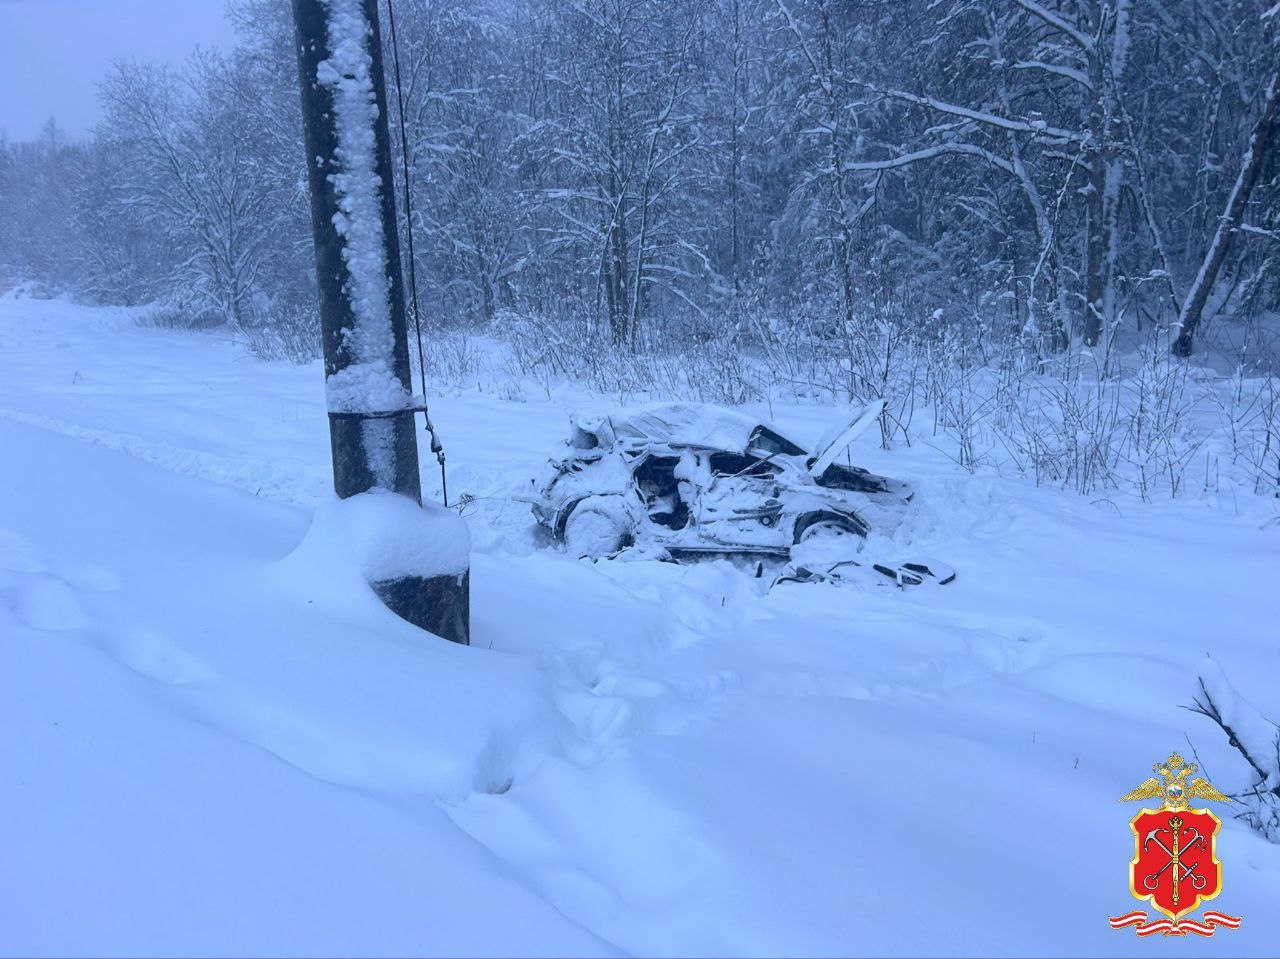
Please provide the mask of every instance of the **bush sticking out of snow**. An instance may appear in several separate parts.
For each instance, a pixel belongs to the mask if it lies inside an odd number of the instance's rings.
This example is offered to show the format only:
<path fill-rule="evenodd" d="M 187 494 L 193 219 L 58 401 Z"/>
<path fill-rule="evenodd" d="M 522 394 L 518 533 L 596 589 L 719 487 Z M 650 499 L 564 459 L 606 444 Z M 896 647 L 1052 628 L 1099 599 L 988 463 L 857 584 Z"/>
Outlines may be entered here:
<path fill-rule="evenodd" d="M 1255 781 L 1237 798 L 1245 808 L 1236 816 L 1270 841 L 1280 843 L 1280 726 L 1265 717 L 1235 690 L 1216 660 L 1206 657 L 1198 671 L 1199 691 L 1191 708 L 1216 722 L 1227 736 L 1230 744 L 1242 755 L 1252 769 Z"/>

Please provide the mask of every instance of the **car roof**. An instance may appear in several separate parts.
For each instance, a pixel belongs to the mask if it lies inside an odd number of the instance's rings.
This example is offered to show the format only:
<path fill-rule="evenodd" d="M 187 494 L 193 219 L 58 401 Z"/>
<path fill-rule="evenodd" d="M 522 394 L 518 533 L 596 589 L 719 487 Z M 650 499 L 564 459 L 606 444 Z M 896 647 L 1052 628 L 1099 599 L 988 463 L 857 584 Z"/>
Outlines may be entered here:
<path fill-rule="evenodd" d="M 594 435 L 601 446 L 609 446 L 616 442 L 637 441 L 661 442 L 668 445 L 720 450 L 742 453 L 762 429 L 783 436 L 774 427 L 739 411 L 710 404 L 682 403 L 652 403 L 614 410 L 607 413 L 574 417 L 574 427 Z"/>

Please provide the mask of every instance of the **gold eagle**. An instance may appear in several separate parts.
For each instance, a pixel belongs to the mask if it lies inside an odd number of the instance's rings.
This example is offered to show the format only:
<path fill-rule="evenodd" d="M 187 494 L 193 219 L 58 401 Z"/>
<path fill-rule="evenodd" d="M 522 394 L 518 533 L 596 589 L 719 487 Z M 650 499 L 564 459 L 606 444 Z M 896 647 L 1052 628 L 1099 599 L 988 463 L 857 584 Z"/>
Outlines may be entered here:
<path fill-rule="evenodd" d="M 1121 798 L 1121 802 L 1159 798 L 1162 802 L 1162 810 L 1181 811 L 1187 809 L 1189 799 L 1197 798 L 1213 801 L 1232 801 L 1229 797 L 1210 784 L 1206 778 L 1198 777 L 1186 782 L 1199 768 L 1197 764 L 1188 763 L 1176 751 L 1162 763 L 1153 764 L 1152 770 L 1157 775 L 1149 778 Z"/>

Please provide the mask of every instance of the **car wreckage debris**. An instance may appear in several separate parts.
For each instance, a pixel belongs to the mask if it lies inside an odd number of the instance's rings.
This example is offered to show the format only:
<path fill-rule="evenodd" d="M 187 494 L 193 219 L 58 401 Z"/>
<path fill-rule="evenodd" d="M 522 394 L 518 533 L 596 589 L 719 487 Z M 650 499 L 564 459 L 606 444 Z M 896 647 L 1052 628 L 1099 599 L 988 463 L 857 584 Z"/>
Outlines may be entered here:
<path fill-rule="evenodd" d="M 937 561 L 909 561 L 891 565 L 882 563 L 863 563 L 851 560 L 837 563 L 825 570 L 815 570 L 805 566 L 795 567 L 777 576 L 771 586 L 787 583 L 846 583 L 856 581 L 871 581 L 879 585 L 894 585 L 900 588 L 920 586 L 928 584 L 947 585 L 956 580 L 956 573 L 953 568 Z M 869 571 L 879 575 L 873 577 L 866 576 Z"/>
<path fill-rule="evenodd" d="M 789 561 L 792 569 L 774 582 L 843 581 L 854 568 L 865 568 L 902 586 L 952 582 L 956 571 L 935 561 L 878 562 L 862 555 L 869 533 L 889 534 L 903 522 L 915 494 L 906 483 L 835 461 L 884 413 L 883 399 L 861 407 L 851 419 L 835 426 L 811 452 L 770 426 L 738 411 L 707 404 L 679 403 L 651 404 L 593 416 L 574 416 L 564 451 L 550 460 L 548 470 L 525 499 L 552 540 L 580 558 L 609 558 L 620 555 L 678 561 L 720 556 L 756 558 L 760 577 L 765 559 Z"/>

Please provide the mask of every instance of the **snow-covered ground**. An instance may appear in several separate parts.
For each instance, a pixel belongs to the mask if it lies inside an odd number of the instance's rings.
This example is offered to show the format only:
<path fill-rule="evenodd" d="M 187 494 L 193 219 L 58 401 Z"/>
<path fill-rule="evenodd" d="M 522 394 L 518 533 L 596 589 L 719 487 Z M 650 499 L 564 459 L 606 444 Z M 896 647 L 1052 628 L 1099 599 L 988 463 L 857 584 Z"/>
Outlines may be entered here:
<path fill-rule="evenodd" d="M 894 549 L 938 557 L 960 570 L 954 585 L 903 592 L 869 585 L 768 585 L 729 563 L 578 562 L 540 543 L 525 505 L 514 501 L 564 434 L 568 409 L 608 405 L 569 387 L 521 404 L 476 391 L 432 399 L 450 456 L 450 492 L 471 494 L 474 647 L 431 641 L 342 579 L 305 577 L 289 555 L 330 486 L 320 367 L 262 363 L 217 336 L 143 328 L 125 311 L 0 299 L 0 952 L 8 954 L 1149 954 L 1154 946 L 1105 922 L 1135 906 L 1126 886 L 1134 807 L 1116 802 L 1172 750 L 1192 751 L 1217 787 L 1240 789 L 1248 770 L 1212 724 L 1187 710 L 1206 654 L 1263 713 L 1280 718 L 1280 530 L 1274 502 L 1246 495 L 1143 504 L 1127 498 L 1101 502 L 995 475 L 967 475 L 927 444 L 886 452 L 860 440 L 859 463 L 917 484 L 922 505 Z M 1280 938 L 1280 850 L 1228 818 L 1219 837 L 1225 889 L 1213 906 L 1245 918 L 1242 929 L 1183 944 L 1199 954 L 1274 955 Z M 760 413 L 809 443 L 848 411 L 778 406 Z M 433 462 L 424 457 L 424 487 L 439 488 Z"/>

